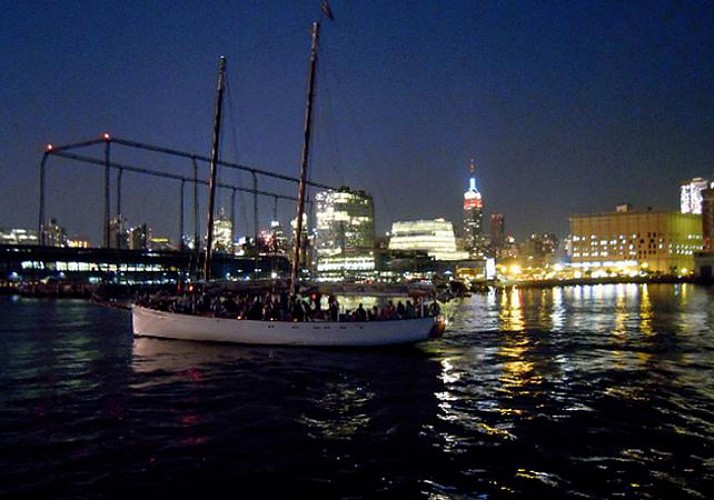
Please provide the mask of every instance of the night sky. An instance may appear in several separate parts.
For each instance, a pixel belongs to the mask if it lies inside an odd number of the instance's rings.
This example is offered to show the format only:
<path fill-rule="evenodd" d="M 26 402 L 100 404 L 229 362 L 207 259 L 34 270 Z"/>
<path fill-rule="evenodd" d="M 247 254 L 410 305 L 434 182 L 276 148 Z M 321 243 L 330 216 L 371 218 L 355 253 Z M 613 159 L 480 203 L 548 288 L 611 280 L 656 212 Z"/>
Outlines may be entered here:
<path fill-rule="evenodd" d="M 568 215 L 612 210 L 617 203 L 630 202 L 636 208 L 678 209 L 679 182 L 697 176 L 714 178 L 714 2 L 351 1 L 331 0 L 336 22 L 323 21 L 311 173 L 311 180 L 366 190 L 374 196 L 378 232 L 388 231 L 392 221 L 444 217 L 461 227 L 463 191 L 467 188 L 469 159 L 475 158 L 477 186 L 483 195 L 486 219 L 493 212 L 505 213 L 506 229 L 520 240 L 532 232 L 555 232 L 560 238 L 568 235 Z M 226 160 L 296 177 L 300 162 L 311 22 L 320 18 L 320 1 L 75 1 L 69 2 L 3 1 L 0 23 L 0 171 L 0 227 L 37 227 L 40 161 L 46 144 L 68 144 L 98 137 L 104 132 L 127 139 L 210 156 L 218 57 L 227 56 L 228 78 L 221 155 Z M 49 160 L 47 212 L 74 234 L 101 243 L 103 168 L 54 158 Z M 132 225 L 148 221 L 157 235 L 178 236 L 179 183 L 124 173 L 122 211 Z M 190 176 L 190 162 L 114 147 L 113 161 Z M 252 197 L 238 195 L 238 234 L 252 233 Z M 259 178 L 261 189 L 295 196 L 294 184 Z M 221 182 L 250 187 L 253 179 L 230 169 L 221 171 Z M 260 225 L 265 225 L 273 216 L 273 199 L 260 202 Z M 278 216 L 284 224 L 295 211 L 294 203 L 278 202 Z M 192 233 L 192 209 L 187 195 L 186 232 Z M 229 209 L 230 193 L 219 193 L 218 205 Z M 81 151 L 101 159 L 101 146 Z M 201 214 L 205 210 L 207 194 L 201 189 Z"/>

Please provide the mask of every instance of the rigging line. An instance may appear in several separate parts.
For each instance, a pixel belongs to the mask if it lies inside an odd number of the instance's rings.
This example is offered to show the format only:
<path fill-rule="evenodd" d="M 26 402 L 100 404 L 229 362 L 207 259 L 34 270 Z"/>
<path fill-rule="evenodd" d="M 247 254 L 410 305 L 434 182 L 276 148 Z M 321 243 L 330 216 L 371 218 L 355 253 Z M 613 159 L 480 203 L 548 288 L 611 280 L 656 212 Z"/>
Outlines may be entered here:
<path fill-rule="evenodd" d="M 234 111 L 235 105 L 234 106 L 235 100 L 233 96 L 232 87 L 228 79 L 226 79 L 226 91 L 228 104 L 227 109 L 228 120 L 232 139 L 231 143 L 233 148 L 234 161 L 239 164 L 237 122 Z M 247 228 L 248 226 L 246 205 L 245 204 L 245 196 L 238 196 L 238 216 L 241 222 L 240 227 Z M 244 187 L 243 178 L 244 171 L 237 171 L 237 180 L 236 184 L 240 187 Z M 234 228 L 234 233 L 236 233 L 237 228 Z"/>
<path fill-rule="evenodd" d="M 329 57 L 323 56 L 324 63 L 318 67 L 319 78 L 318 81 L 318 89 L 323 97 L 322 102 L 318 101 L 317 111 L 318 121 L 324 125 L 319 128 L 323 132 L 317 135 L 321 140 L 321 144 L 325 145 L 325 150 L 332 154 L 332 158 L 328 158 L 330 166 L 341 186 L 346 185 L 344 173 L 339 167 L 342 162 L 342 157 L 338 133 L 338 127 L 334 109 L 332 95 L 327 77 L 331 70 L 329 67 L 330 63 Z"/>
<path fill-rule="evenodd" d="M 356 108 L 349 99 L 342 99 L 340 111 L 346 124 L 344 129 L 349 130 L 354 150 L 360 153 L 361 158 L 350 158 L 350 164 L 360 171 L 360 184 L 370 187 L 366 190 L 372 194 L 376 206 L 380 207 L 380 212 L 386 212 L 386 220 L 394 221 L 394 212 L 388 187 L 378 175 L 382 168 L 378 168 L 389 164 L 389 160 L 382 155 L 378 155 L 374 147 L 368 144 L 365 137 L 364 128 L 357 116 Z M 325 65 L 327 70 L 337 83 L 340 88 L 347 88 L 341 75 L 334 69 L 335 65 Z M 375 220 L 378 214 L 375 213 Z M 328 49 L 328 59 L 330 54 Z"/>

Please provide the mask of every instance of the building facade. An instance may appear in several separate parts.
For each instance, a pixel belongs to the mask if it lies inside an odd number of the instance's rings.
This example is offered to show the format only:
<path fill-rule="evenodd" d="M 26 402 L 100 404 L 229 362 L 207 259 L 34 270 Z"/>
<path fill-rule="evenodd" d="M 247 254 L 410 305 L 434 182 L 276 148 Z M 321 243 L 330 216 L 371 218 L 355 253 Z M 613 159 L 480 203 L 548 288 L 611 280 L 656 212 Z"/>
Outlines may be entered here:
<path fill-rule="evenodd" d="M 529 236 L 527 240 L 520 245 L 520 256 L 531 261 L 536 265 L 552 264 L 554 261 L 560 246 L 560 241 L 554 233 L 534 233 Z"/>
<path fill-rule="evenodd" d="M 702 250 L 702 231 L 701 216 L 696 214 L 685 214 L 680 212 L 623 210 L 614 212 L 588 215 L 575 215 L 570 217 L 571 258 L 574 265 L 584 267 L 631 267 L 656 273 L 670 275 L 683 274 L 693 269 L 695 253 Z"/>
<path fill-rule="evenodd" d="M 500 257 L 502 256 L 506 241 L 505 224 L 505 216 L 501 213 L 493 213 L 490 217 L 489 231 L 488 254 L 493 257 Z"/>
<path fill-rule="evenodd" d="M 478 258 L 483 257 L 484 244 L 483 231 L 483 203 L 481 194 L 476 186 L 475 171 L 475 165 L 473 159 L 470 164 L 470 169 L 469 186 L 464 195 L 463 209 L 464 211 L 463 223 L 464 237 L 464 248 L 471 258 Z"/>
<path fill-rule="evenodd" d="M 0 244 L 7 245 L 39 245 L 39 240 L 37 230 L 20 228 L 0 228 Z"/>
<path fill-rule="evenodd" d="M 465 251 L 457 251 L 456 240 L 452 223 L 442 218 L 438 219 L 394 222 L 390 233 L 389 250 L 426 251 L 430 257 L 440 261 L 457 260 L 464 260 L 469 257 L 469 253 Z"/>
<path fill-rule="evenodd" d="M 692 180 L 682 183 L 681 187 L 680 204 L 682 213 L 702 214 L 702 190 L 709 188 L 709 182 L 701 177 L 695 177 Z"/>
<path fill-rule="evenodd" d="M 375 270 L 374 244 L 374 206 L 372 196 L 363 191 L 352 191 L 347 188 L 319 192 L 315 195 L 316 211 L 315 252 L 317 275 L 318 280 L 335 280 L 347 278 L 371 278 Z"/>
<path fill-rule="evenodd" d="M 702 199 L 702 249 L 704 253 L 714 253 L 714 189 L 706 189 L 701 191 Z"/>

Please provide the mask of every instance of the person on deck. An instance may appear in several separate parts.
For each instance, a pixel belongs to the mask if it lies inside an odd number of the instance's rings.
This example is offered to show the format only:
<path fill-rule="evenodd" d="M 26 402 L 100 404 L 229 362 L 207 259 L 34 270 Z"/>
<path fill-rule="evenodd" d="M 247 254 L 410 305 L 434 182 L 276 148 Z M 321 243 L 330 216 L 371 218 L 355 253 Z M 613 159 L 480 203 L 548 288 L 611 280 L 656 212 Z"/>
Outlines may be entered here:
<path fill-rule="evenodd" d="M 406 303 L 405 311 L 406 315 L 406 318 L 411 319 L 415 318 L 416 316 L 416 310 L 413 304 L 410 300 L 407 300 Z"/>
<path fill-rule="evenodd" d="M 360 322 L 366 321 L 367 319 L 367 313 L 363 307 L 363 303 L 359 303 L 358 307 L 354 312 L 354 320 Z"/>
<path fill-rule="evenodd" d="M 334 295 L 330 295 L 328 302 L 328 305 L 330 320 L 337 321 L 339 316 L 339 303 Z"/>

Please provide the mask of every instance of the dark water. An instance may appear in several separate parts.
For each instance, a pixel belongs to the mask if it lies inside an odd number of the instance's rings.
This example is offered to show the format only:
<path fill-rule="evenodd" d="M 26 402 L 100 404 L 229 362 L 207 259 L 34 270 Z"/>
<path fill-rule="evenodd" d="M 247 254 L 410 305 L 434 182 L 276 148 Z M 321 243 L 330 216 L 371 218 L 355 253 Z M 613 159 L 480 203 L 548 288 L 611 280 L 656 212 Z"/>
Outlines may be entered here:
<path fill-rule="evenodd" d="M 11 498 L 146 498 L 150 497 L 315 498 L 711 498 L 714 481 L 714 290 L 688 285 L 615 285 L 520 291 L 476 296 L 461 306 L 446 339 L 418 347 L 363 351 L 251 347 L 131 338 L 129 313 L 78 302 L 0 298 L 0 496 Z"/>

